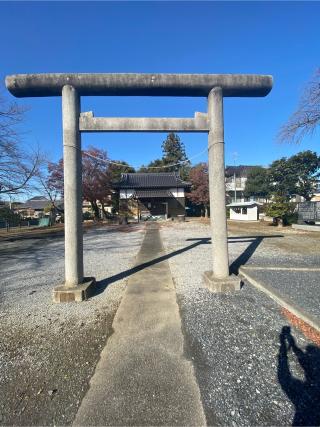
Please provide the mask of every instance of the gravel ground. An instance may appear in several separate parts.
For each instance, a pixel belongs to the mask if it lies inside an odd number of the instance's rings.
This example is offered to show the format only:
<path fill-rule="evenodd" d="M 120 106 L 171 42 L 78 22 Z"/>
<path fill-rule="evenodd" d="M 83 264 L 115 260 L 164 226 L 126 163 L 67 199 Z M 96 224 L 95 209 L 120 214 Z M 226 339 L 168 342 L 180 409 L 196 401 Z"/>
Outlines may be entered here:
<path fill-rule="evenodd" d="M 0 255 L 0 337 L 0 425 L 63 425 L 70 424 L 87 389 L 89 382 L 107 338 L 112 332 L 111 324 L 125 288 L 126 274 L 122 274 L 133 265 L 135 256 L 139 250 L 143 235 L 142 227 L 124 227 L 123 232 L 104 227 L 88 231 L 84 239 L 84 262 L 86 276 L 95 276 L 99 285 L 100 293 L 85 303 L 53 304 L 51 300 L 52 287 L 63 282 L 64 272 L 64 246 L 62 237 L 41 237 L 11 242 L 1 242 Z"/>
<path fill-rule="evenodd" d="M 273 271 L 268 270 L 260 271 L 250 270 L 249 273 L 253 278 L 279 291 L 283 295 L 289 297 L 290 300 L 298 306 L 302 307 L 305 311 L 320 319 L 320 284 L 319 277 L 320 271 L 315 272 L 309 271 Z"/>
<path fill-rule="evenodd" d="M 237 293 L 220 295 L 211 293 L 203 287 L 201 276 L 204 271 L 211 269 L 211 248 L 206 239 L 210 234 L 208 226 L 203 223 L 187 223 L 163 226 L 161 233 L 167 253 L 173 255 L 168 259 L 175 283 L 186 341 L 186 352 L 194 364 L 208 423 L 212 425 L 303 425 L 319 425 L 320 403 L 320 351 L 301 333 L 293 328 L 289 332 L 287 320 L 282 316 L 278 305 L 264 294 L 247 284 Z M 263 260 L 276 261 L 282 256 L 290 261 L 290 247 L 297 237 L 290 234 L 284 237 L 264 239 L 257 244 L 257 239 L 248 237 L 251 231 L 244 226 L 240 231 L 241 238 L 231 238 L 229 247 L 230 257 L 234 267 L 239 266 L 239 255 L 242 262 L 259 263 Z M 310 261 L 304 259 L 298 250 L 293 249 L 294 257 L 304 262 L 313 264 L 314 259 L 310 250 Z M 237 230 L 232 230 L 233 234 L 239 234 Z M 287 236 L 289 241 L 285 242 Z"/>

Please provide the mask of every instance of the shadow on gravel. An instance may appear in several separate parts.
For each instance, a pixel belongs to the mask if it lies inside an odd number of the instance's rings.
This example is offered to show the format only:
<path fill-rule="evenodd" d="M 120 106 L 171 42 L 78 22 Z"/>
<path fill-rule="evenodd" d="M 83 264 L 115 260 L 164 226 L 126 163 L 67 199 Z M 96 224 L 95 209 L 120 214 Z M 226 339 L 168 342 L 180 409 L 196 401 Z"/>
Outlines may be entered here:
<path fill-rule="evenodd" d="M 261 243 L 264 239 L 277 238 L 281 238 L 285 236 L 281 235 L 273 235 L 271 236 L 249 236 L 233 237 L 229 237 L 228 243 L 242 243 L 251 242 L 250 244 L 238 258 L 231 263 L 230 267 L 230 273 L 238 275 L 240 267 L 246 264 Z"/>
<path fill-rule="evenodd" d="M 170 253 L 151 260 L 147 262 L 140 264 L 122 272 L 110 277 L 97 282 L 94 294 L 91 296 L 94 297 L 104 292 L 107 287 L 118 280 L 122 280 L 146 268 L 193 249 L 198 246 L 204 244 L 211 244 L 211 237 L 205 238 L 196 238 L 186 239 L 186 241 L 194 241 L 195 243 Z M 230 266 L 230 273 L 238 274 L 239 267 L 246 263 L 263 240 L 267 238 L 276 238 L 283 237 L 283 235 L 274 235 L 272 236 L 245 236 L 229 237 L 228 243 L 251 243 L 245 250 Z"/>
<path fill-rule="evenodd" d="M 278 380 L 283 390 L 295 406 L 295 415 L 292 424 L 294 426 L 316 426 L 320 425 L 320 349 L 316 346 L 308 344 L 304 352 L 297 346 L 293 336 L 292 337 L 290 326 L 283 327 L 279 337 L 280 343 L 280 347 L 278 357 Z M 305 379 L 303 380 L 296 378 L 291 374 L 288 355 L 291 350 L 303 370 Z"/>
<path fill-rule="evenodd" d="M 230 267 L 230 273 L 238 275 L 240 267 L 246 264 L 261 243 L 265 239 L 276 238 L 280 238 L 285 237 L 282 235 L 274 235 L 270 236 L 244 236 L 228 237 L 228 244 L 237 243 L 251 243 L 238 258 L 231 263 Z M 197 240 L 195 241 L 201 241 L 201 243 L 210 243 L 210 238 L 201 239 L 193 238 L 191 239 L 186 239 L 189 241 Z"/>
<path fill-rule="evenodd" d="M 2 248 L 0 243 L 0 254 L 1 274 L 7 275 L 6 266 L 15 263 L 15 274 L 25 270 L 27 264 L 29 269 L 36 269 L 42 267 L 47 261 L 50 254 L 49 250 L 47 249 L 48 245 L 52 240 L 47 237 L 43 239 L 41 246 L 35 238 L 29 241 L 23 246 L 20 249 L 15 246 L 4 247 Z"/>
<path fill-rule="evenodd" d="M 101 293 L 111 284 L 119 280 L 125 279 L 134 274 L 143 270 L 144 269 L 178 255 L 194 248 L 202 244 L 210 244 L 210 238 L 202 238 L 197 240 L 196 242 L 186 247 L 180 249 L 169 254 L 164 255 L 133 267 L 129 269 L 110 277 L 102 280 L 96 283 L 96 287 L 95 292 L 92 296 L 93 297 Z"/>

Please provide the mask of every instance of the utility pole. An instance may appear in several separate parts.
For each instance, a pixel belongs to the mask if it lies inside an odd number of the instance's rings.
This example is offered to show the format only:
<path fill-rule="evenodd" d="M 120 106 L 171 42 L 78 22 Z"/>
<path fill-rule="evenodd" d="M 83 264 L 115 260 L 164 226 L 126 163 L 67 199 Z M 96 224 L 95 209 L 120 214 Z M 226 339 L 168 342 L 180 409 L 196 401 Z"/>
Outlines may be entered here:
<path fill-rule="evenodd" d="M 233 175 L 234 183 L 234 201 L 236 204 L 237 198 L 236 181 L 236 168 L 235 170 L 236 164 L 236 160 L 238 156 L 238 153 L 237 152 L 233 152 L 234 166 L 234 177 Z"/>
<path fill-rule="evenodd" d="M 12 209 L 12 194 L 8 193 L 9 201 L 9 208 L 11 212 Z"/>

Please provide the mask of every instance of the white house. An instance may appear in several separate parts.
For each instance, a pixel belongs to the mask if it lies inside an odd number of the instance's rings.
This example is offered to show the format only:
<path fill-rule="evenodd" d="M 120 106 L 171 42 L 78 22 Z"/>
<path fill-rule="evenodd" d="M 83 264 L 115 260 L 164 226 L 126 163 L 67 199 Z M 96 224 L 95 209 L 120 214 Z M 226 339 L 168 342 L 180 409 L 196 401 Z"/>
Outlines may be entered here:
<path fill-rule="evenodd" d="M 259 219 L 259 206 L 261 206 L 261 203 L 252 201 L 248 202 L 232 203 L 227 205 L 230 209 L 230 219 L 233 220 L 256 221 L 260 220 Z"/>

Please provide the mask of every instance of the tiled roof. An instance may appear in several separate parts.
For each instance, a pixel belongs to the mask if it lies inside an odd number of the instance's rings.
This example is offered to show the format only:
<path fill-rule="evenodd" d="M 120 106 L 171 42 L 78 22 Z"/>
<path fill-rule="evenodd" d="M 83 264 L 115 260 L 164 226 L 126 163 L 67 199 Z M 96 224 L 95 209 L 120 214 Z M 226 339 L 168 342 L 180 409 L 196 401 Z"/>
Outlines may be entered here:
<path fill-rule="evenodd" d="M 174 173 L 132 173 L 122 174 L 120 181 L 114 184 L 114 188 L 145 188 L 143 189 L 152 188 L 159 188 L 186 187 L 190 186 L 190 183 L 181 180 L 179 176 Z"/>
<path fill-rule="evenodd" d="M 21 204 L 16 208 L 21 209 L 36 209 L 41 210 L 50 205 L 50 201 L 48 200 L 29 200 L 24 203 Z"/>
<path fill-rule="evenodd" d="M 51 205 L 51 201 L 45 198 L 36 198 L 36 197 L 26 201 L 25 203 L 20 204 L 16 206 L 16 209 L 31 209 L 42 210 L 47 207 Z M 63 204 L 63 200 L 58 200 L 54 202 L 56 206 L 60 206 Z"/>
<path fill-rule="evenodd" d="M 28 202 L 31 201 L 47 201 L 48 199 L 46 197 L 42 196 L 36 196 L 34 197 L 29 199 Z"/>
<path fill-rule="evenodd" d="M 170 191 L 163 189 L 155 189 L 151 190 L 139 190 L 135 191 L 132 197 L 133 198 L 168 198 L 168 197 L 172 198 L 174 196 L 173 195 Z"/>

